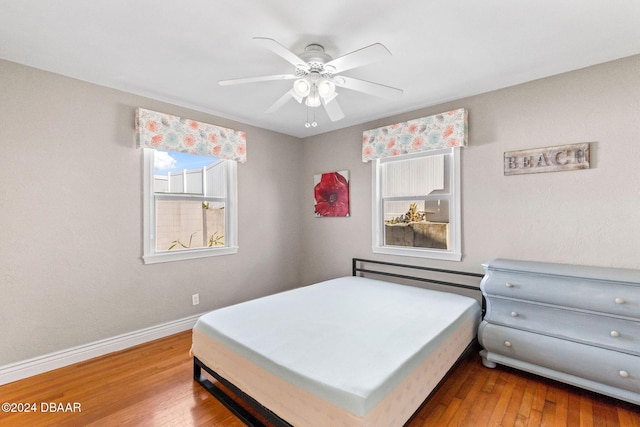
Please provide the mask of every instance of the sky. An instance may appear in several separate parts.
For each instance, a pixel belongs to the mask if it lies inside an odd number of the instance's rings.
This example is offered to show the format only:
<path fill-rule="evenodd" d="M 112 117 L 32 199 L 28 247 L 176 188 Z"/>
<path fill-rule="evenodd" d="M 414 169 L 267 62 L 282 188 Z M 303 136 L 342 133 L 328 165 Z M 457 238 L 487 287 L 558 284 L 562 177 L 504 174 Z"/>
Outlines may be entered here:
<path fill-rule="evenodd" d="M 154 157 L 154 175 L 165 175 L 169 172 L 174 172 L 181 171 L 185 169 L 199 169 L 218 160 L 218 159 L 211 157 L 193 155 L 175 152 L 169 152 L 157 150 L 156 149 Z"/>

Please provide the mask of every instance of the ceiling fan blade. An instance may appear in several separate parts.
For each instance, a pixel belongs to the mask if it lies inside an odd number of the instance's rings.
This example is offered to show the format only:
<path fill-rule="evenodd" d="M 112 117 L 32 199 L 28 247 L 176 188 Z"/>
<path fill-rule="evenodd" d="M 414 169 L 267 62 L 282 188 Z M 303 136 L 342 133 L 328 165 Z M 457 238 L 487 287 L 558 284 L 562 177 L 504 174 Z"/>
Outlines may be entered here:
<path fill-rule="evenodd" d="M 252 83 L 257 82 L 279 80 L 289 80 L 297 78 L 294 74 L 280 74 L 278 75 L 272 75 L 255 77 L 243 78 L 224 80 L 219 81 L 218 83 L 223 86 L 238 84 Z"/>
<path fill-rule="evenodd" d="M 291 99 L 296 99 L 299 103 L 302 99 L 298 100 L 293 88 L 286 92 L 271 105 L 264 113 L 272 113 L 278 110 L 283 106 Z"/>
<path fill-rule="evenodd" d="M 376 43 L 347 54 L 332 60 L 325 64 L 325 69 L 329 68 L 333 68 L 332 73 L 340 73 L 344 71 L 376 62 L 391 56 L 390 51 L 383 45 L 379 43 Z"/>
<path fill-rule="evenodd" d="M 352 90 L 361 92 L 387 99 L 396 99 L 402 96 L 403 92 L 401 89 L 350 77 L 344 76 L 336 76 L 333 80 L 336 85 L 337 86 Z"/>
<path fill-rule="evenodd" d="M 259 43 L 264 47 L 270 50 L 284 59 L 293 65 L 297 67 L 307 63 L 297 55 L 282 45 L 274 39 L 259 37 L 252 38 Z"/>
<path fill-rule="evenodd" d="M 321 98 L 324 107 L 326 112 L 330 119 L 330 120 L 334 122 L 340 120 L 345 117 L 345 115 L 337 101 L 334 96 L 334 98 L 327 102 L 324 98 Z"/>

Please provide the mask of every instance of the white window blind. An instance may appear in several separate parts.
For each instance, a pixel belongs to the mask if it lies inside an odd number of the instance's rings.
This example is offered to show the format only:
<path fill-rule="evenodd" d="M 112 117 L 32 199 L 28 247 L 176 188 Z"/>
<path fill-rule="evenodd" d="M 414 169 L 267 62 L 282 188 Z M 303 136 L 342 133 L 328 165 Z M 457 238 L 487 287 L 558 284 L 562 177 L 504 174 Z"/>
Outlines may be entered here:
<path fill-rule="evenodd" d="M 383 192 L 382 197 L 385 198 L 391 197 L 420 196 L 428 195 L 435 190 L 443 190 L 445 183 L 444 170 L 444 155 L 438 155 L 421 158 L 409 159 L 401 161 L 396 161 L 382 164 L 383 169 L 382 174 L 383 179 L 382 188 Z"/>

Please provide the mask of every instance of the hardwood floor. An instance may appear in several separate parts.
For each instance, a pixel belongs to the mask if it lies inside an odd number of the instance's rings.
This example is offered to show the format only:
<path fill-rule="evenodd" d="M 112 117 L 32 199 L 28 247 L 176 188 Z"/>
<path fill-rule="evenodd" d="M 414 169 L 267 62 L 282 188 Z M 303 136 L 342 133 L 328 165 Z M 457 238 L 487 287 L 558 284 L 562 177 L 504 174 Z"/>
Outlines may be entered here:
<path fill-rule="evenodd" d="M 22 413 L 0 412 L 0 426 L 94 425 L 99 426 L 197 426 L 201 425 L 231 427 L 243 425 L 229 411 L 192 379 L 192 359 L 188 356 L 192 334 L 188 331 L 122 351 L 9 384 L 0 387 L 0 401 L 17 404 L 27 404 L 36 412 Z M 448 426 L 602 426 L 640 427 L 640 407 L 507 368 L 486 369 L 482 366 L 476 350 L 460 363 L 447 380 L 408 423 L 409 427 Z"/>

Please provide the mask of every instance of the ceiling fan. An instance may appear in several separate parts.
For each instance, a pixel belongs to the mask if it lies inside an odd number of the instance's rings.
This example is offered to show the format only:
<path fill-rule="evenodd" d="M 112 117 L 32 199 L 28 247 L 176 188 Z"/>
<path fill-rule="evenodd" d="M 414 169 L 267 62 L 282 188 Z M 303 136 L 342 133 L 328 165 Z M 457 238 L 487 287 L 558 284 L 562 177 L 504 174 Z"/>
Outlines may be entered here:
<path fill-rule="evenodd" d="M 322 105 L 331 121 L 338 121 L 345 116 L 336 99 L 337 95 L 336 86 L 388 99 L 394 99 L 404 94 L 401 89 L 342 75 L 342 72 L 379 61 L 392 55 L 387 48 L 380 43 L 376 43 L 334 59 L 324 51 L 324 47 L 318 44 L 309 44 L 302 53 L 296 54 L 273 39 L 254 36 L 254 40 L 281 57 L 294 66 L 293 73 L 233 79 L 218 81 L 221 86 L 279 80 L 295 80 L 291 88 L 280 97 L 267 109 L 265 113 L 273 113 L 286 104 L 289 100 L 294 99 L 299 103 L 304 102 L 306 106 L 314 108 Z M 313 124 L 308 122 L 304 125 L 308 127 L 317 125 L 314 118 Z"/>

